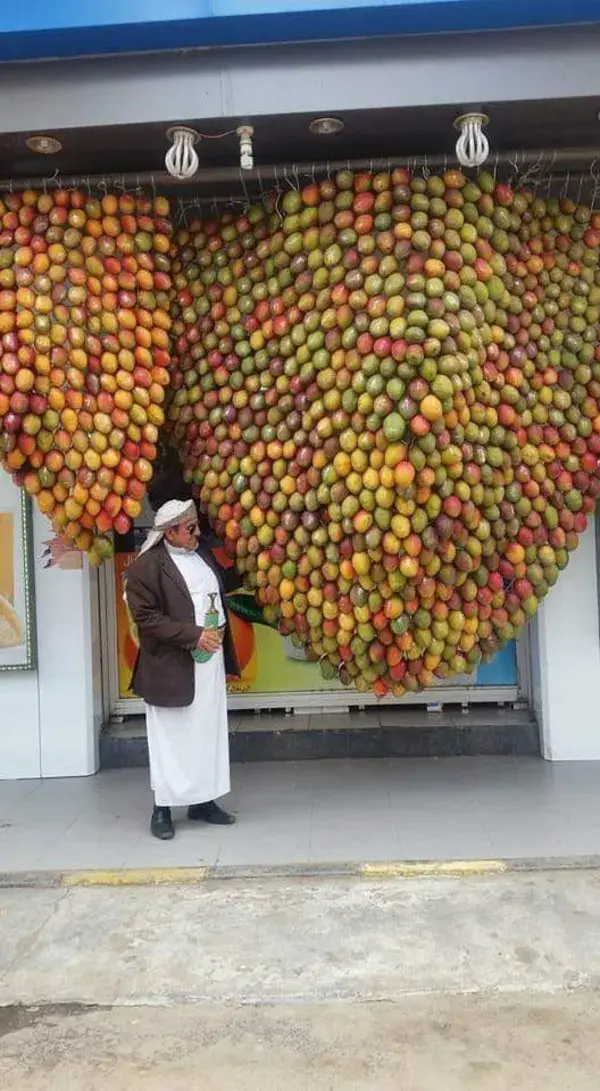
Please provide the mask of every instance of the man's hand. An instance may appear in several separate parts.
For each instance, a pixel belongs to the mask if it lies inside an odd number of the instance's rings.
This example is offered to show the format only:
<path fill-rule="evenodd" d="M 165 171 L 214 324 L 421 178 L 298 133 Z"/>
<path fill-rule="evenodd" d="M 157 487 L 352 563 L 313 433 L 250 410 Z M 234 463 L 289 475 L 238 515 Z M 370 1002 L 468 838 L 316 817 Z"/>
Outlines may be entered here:
<path fill-rule="evenodd" d="M 222 632 L 217 629 L 207 629 L 202 631 L 196 645 L 197 649 L 210 654 L 214 654 L 221 646 L 223 638 Z"/>

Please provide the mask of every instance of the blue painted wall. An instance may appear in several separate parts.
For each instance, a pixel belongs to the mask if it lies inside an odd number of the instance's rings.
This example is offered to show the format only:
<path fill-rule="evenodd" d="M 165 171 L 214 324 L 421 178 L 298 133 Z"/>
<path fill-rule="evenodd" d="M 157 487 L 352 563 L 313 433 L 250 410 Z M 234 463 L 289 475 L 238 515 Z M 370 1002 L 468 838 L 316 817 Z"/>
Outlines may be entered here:
<path fill-rule="evenodd" d="M 30 0 L 22 4 L 2 0 L 0 7 L 0 61 L 32 59 L 206 46 L 247 45 L 388 35 L 478 31 L 600 23 L 600 0 L 505 0 L 501 4 L 494 0 L 313 0 L 86 0 Z"/>

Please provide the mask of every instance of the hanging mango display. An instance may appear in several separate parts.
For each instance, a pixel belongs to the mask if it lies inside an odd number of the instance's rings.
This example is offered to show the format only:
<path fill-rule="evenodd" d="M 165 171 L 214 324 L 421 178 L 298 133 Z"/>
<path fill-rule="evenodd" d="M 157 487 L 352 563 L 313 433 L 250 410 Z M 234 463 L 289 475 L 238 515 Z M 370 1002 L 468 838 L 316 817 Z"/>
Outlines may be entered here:
<path fill-rule="evenodd" d="M 268 616 L 320 660 L 323 674 L 378 693 L 414 691 L 456 673 L 469 673 L 521 630 L 564 568 L 599 494 L 600 400 L 600 216 L 567 200 L 540 199 L 483 176 L 471 182 L 455 169 L 426 179 L 399 168 L 390 174 L 344 173 L 250 208 L 246 214 L 192 223 L 178 235 L 174 255 L 174 359 L 167 427 L 214 526 Z"/>
<path fill-rule="evenodd" d="M 269 620 L 319 660 L 323 674 L 364 690 L 401 695 L 457 673 L 469 673 L 521 630 L 564 568 L 600 492 L 600 215 L 563 197 L 543 199 L 481 175 L 472 181 L 456 170 L 425 178 L 401 168 L 385 174 L 341 172 L 335 177 L 269 198 L 244 212 L 191 223 L 173 239 L 165 200 L 61 193 L 5 197 L 0 218 L 0 433 L 4 464 L 64 532 L 97 561 L 110 549 L 109 530 L 126 530 L 139 511 L 163 422 L 218 536 Z"/>
<path fill-rule="evenodd" d="M 59 533 L 69 536 L 95 563 L 110 552 L 109 531 L 125 532 L 139 513 L 156 454 L 170 364 L 170 226 L 166 199 L 107 195 L 99 201 L 81 192 L 60 190 L 48 194 L 29 191 L 0 200 L 0 433 L 3 464 L 34 498 Z"/>

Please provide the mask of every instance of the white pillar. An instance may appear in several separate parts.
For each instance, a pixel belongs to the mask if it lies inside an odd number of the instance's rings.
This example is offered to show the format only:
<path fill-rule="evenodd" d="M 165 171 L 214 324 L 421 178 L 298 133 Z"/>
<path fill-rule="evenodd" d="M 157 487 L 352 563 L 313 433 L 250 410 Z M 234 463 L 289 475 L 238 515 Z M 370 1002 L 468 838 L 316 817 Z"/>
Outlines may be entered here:
<path fill-rule="evenodd" d="M 37 671 L 0 672 L 0 780 L 11 780 L 31 778 L 38 778 L 41 774 L 38 688 Z"/>
<path fill-rule="evenodd" d="M 98 700 L 100 685 L 94 656 L 93 594 L 97 592 L 97 583 L 84 559 L 79 568 L 43 567 L 44 544 L 53 536 L 49 522 L 37 512 L 34 518 L 34 536 L 37 618 L 39 708 L 40 724 L 40 764 L 42 777 L 86 776 L 98 770 Z"/>
<path fill-rule="evenodd" d="M 578 548 L 540 611 L 533 638 L 533 666 L 534 704 L 540 722 L 542 754 L 548 760 L 600 760 L 600 636 L 594 527 L 590 526 L 582 537 Z"/>

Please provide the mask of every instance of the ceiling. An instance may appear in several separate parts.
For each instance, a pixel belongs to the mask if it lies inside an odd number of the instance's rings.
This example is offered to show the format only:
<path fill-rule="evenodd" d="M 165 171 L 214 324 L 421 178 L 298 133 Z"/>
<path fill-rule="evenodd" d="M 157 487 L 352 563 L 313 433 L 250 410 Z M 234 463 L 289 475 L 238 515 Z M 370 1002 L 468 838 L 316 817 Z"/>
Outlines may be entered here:
<path fill-rule="evenodd" d="M 343 112 L 344 130 L 329 138 L 312 134 L 308 127 L 313 115 L 302 113 L 253 117 L 255 161 L 259 170 L 273 164 L 307 164 L 370 158 L 403 162 L 410 156 L 453 155 L 456 136 L 452 123 L 461 109 L 447 106 Z M 55 130 L 51 133 L 64 143 L 59 155 L 45 156 L 28 151 L 25 142 L 30 133 L 0 134 L 0 177 L 35 179 L 52 176 L 56 170 L 63 176 L 114 175 L 164 171 L 164 155 L 168 146 L 163 123 L 102 128 Z M 490 110 L 491 119 L 488 131 L 493 156 L 517 148 L 523 150 L 574 148 L 590 148 L 590 161 L 600 146 L 600 95 L 596 98 L 558 99 L 551 101 L 495 103 Z M 234 133 L 222 139 L 204 139 L 199 146 L 200 173 L 188 188 L 208 199 L 214 196 L 238 195 L 240 189 L 237 139 Z M 184 120 L 208 135 L 237 127 L 237 120 Z M 229 168 L 230 175 L 223 183 L 210 176 L 203 181 L 202 170 L 218 170 Z"/>

